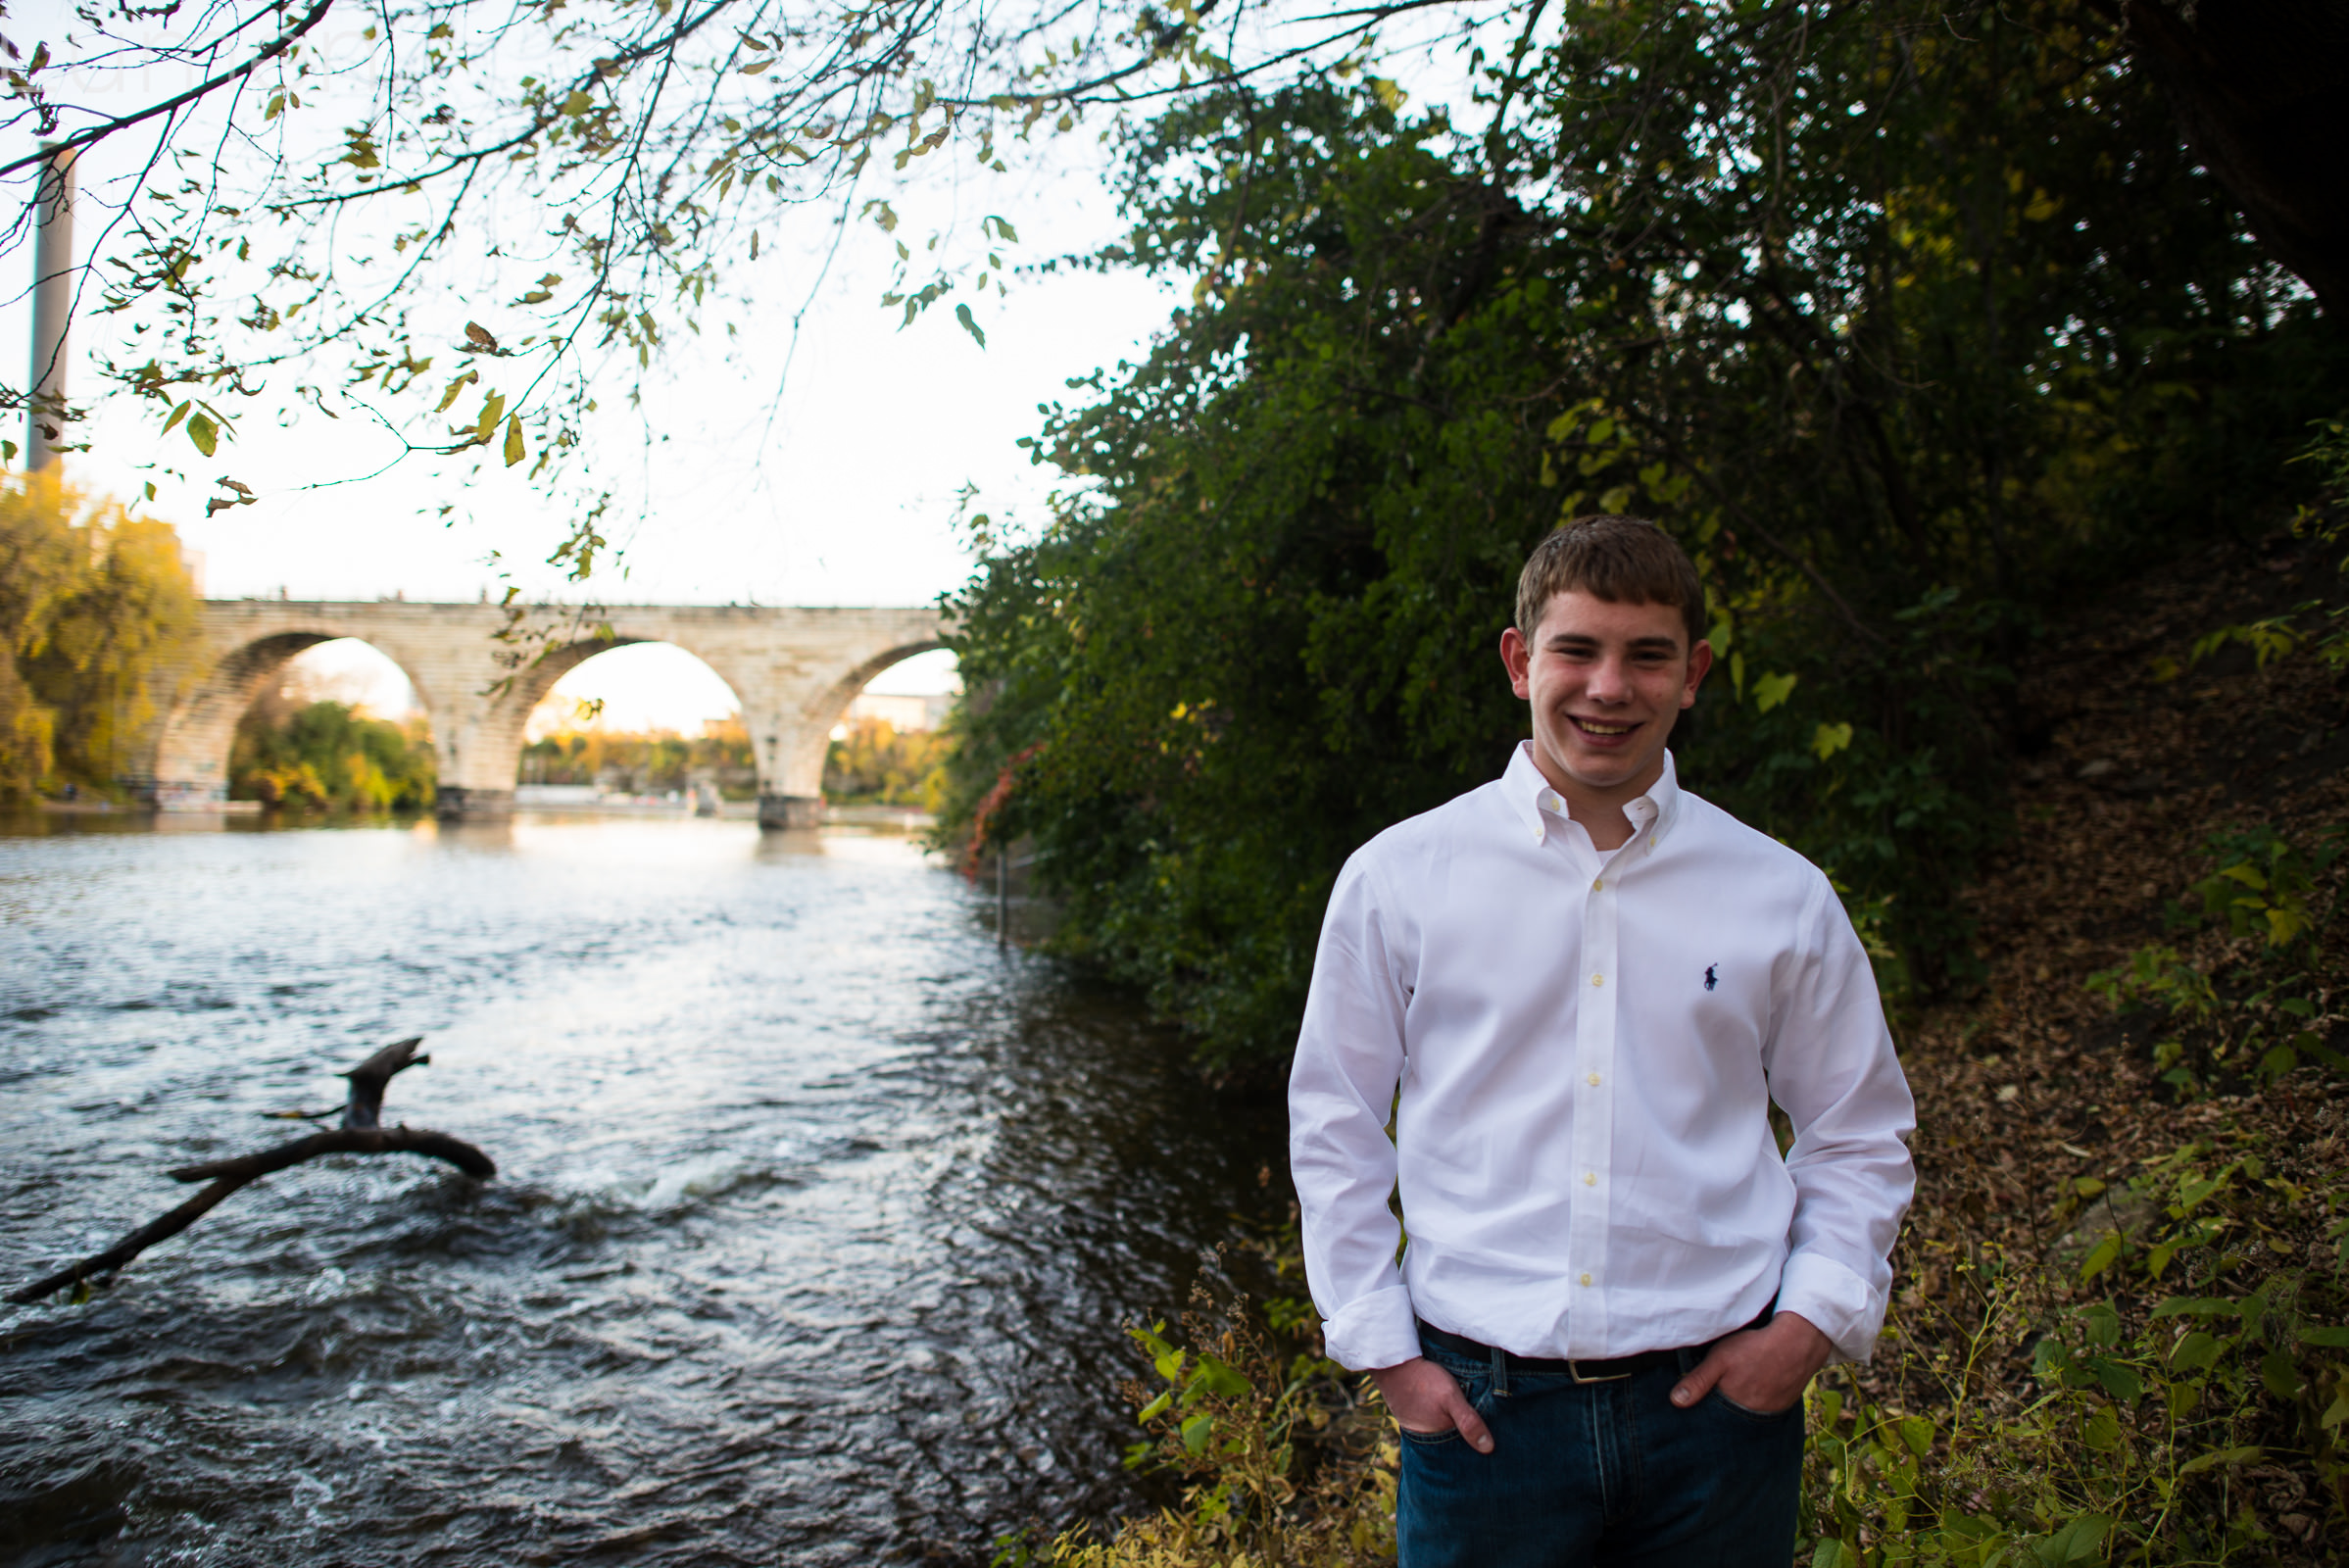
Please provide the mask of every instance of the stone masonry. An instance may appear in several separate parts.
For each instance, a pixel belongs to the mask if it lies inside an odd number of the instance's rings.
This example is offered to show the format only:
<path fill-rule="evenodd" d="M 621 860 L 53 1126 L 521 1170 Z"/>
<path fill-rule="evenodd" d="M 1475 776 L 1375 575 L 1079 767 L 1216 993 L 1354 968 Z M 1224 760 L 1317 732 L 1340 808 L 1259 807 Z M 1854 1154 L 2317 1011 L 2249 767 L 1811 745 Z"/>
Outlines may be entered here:
<path fill-rule="evenodd" d="M 365 640 L 400 664 L 430 718 L 438 759 L 440 811 L 455 817 L 511 811 L 527 714 L 561 676 L 587 658 L 614 647 L 643 642 L 670 643 L 699 657 L 731 686 L 741 704 L 758 769 L 759 821 L 768 826 L 807 826 L 821 813 L 820 781 L 830 729 L 869 679 L 905 657 L 938 647 L 947 625 L 935 608 L 773 608 L 617 606 L 537 612 L 520 628 L 544 638 L 523 644 L 498 640 L 506 612 L 486 604 L 207 600 L 199 644 L 140 774 L 156 805 L 165 809 L 201 809 L 224 802 L 230 742 L 239 717 L 295 653 L 339 637 Z"/>

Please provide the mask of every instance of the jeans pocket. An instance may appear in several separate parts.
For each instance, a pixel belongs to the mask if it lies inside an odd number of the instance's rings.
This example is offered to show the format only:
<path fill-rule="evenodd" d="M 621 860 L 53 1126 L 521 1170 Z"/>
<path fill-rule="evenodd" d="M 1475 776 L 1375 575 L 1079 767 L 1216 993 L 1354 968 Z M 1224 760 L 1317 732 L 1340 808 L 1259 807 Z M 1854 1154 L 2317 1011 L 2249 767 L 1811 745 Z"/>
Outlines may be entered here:
<path fill-rule="evenodd" d="M 1788 1405 L 1777 1411 L 1763 1411 L 1750 1408 L 1732 1399 L 1717 1387 L 1710 1392 L 1708 1397 L 1717 1401 L 1728 1410 L 1748 1420 L 1759 1422 L 1778 1422 L 1800 1412 L 1803 1402 L 1800 1395 Z"/>
<path fill-rule="evenodd" d="M 1398 1429 L 1406 1442 L 1423 1448 L 1432 1448 L 1459 1441 L 1459 1434 L 1456 1427 L 1449 1427 L 1438 1432 L 1420 1432 L 1398 1425 Z"/>

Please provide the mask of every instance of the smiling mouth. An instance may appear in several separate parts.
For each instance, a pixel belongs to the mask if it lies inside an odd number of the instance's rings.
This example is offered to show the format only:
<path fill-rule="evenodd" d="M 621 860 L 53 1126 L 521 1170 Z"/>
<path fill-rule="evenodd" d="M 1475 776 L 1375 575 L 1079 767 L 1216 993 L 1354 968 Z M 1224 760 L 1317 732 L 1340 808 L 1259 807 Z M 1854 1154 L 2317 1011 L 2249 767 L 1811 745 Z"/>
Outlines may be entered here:
<path fill-rule="evenodd" d="M 1628 734 L 1639 726 L 1634 723 L 1610 724 L 1569 715 L 1569 721 L 1581 732 L 1598 738 L 1613 738 Z"/>

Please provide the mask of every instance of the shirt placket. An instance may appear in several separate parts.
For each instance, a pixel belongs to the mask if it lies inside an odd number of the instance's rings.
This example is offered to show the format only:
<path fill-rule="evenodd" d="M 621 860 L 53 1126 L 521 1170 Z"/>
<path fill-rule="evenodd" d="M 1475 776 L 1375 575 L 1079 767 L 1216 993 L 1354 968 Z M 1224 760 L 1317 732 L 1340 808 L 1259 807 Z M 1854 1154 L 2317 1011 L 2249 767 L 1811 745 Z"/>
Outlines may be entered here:
<path fill-rule="evenodd" d="M 1606 1286 L 1612 1158 L 1613 1107 L 1621 987 L 1618 972 L 1618 893 L 1614 874 L 1620 856 L 1607 856 L 1586 889 L 1581 959 L 1581 1004 L 1577 1010 L 1573 1145 L 1578 1164 L 1571 1180 L 1568 1232 L 1568 1263 L 1571 1298 L 1567 1332 L 1571 1355 L 1598 1355 L 1609 1338 Z"/>

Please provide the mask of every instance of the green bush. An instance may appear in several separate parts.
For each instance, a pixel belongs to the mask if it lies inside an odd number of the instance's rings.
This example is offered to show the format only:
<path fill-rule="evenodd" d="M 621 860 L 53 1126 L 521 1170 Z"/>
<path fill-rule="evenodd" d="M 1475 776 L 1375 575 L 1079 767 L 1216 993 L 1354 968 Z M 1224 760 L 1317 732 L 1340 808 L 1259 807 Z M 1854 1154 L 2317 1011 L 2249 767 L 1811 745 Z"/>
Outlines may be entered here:
<path fill-rule="evenodd" d="M 435 793 L 436 760 L 421 720 L 405 726 L 370 715 L 364 710 L 336 701 L 317 701 L 285 711 L 270 704 L 257 704 L 240 722 L 230 753 L 231 799 L 260 801 L 270 806 L 356 811 L 416 810 L 430 807 Z"/>
<path fill-rule="evenodd" d="M 1957 1269 L 1958 1291 L 1940 1311 L 1914 1304 L 1897 1313 L 1885 1342 L 1897 1396 L 1863 1398 L 1848 1371 L 1833 1373 L 1813 1390 L 1806 1484 L 1814 1523 L 1809 1559 L 1821 1568 L 1931 1565 L 2194 1564 L 2267 1560 L 2279 1547 L 2306 1546 L 2349 1521 L 2349 1456 L 2340 1445 L 2349 1386 L 2349 1193 L 2334 1170 L 2313 1188 L 2275 1175 L 2257 1145 L 2224 1150 L 2196 1142 L 2118 1185 L 2083 1177 L 2056 1202 L 2053 1222 L 2070 1228 L 2051 1268 L 1986 1247 Z"/>

